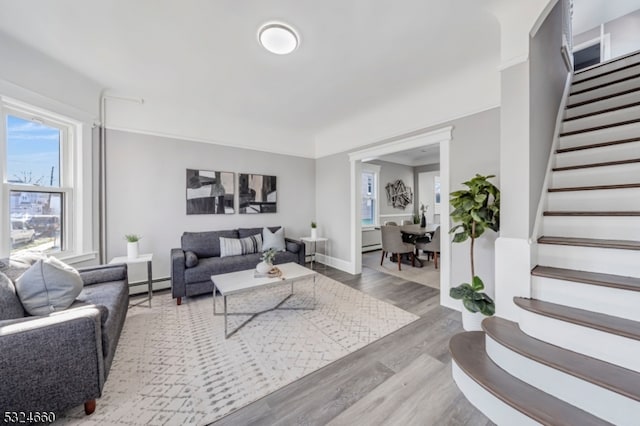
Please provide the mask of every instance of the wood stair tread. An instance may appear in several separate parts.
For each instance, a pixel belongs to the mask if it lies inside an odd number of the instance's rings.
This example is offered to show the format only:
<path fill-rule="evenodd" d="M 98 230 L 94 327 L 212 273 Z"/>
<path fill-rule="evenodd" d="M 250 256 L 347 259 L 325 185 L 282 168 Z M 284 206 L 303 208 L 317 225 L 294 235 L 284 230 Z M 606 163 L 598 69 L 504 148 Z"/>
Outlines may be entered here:
<path fill-rule="evenodd" d="M 635 340 L 640 340 L 640 322 L 630 320 L 590 311 L 566 306 L 534 299 L 514 297 L 514 303 L 522 309 L 541 315 L 589 328 L 624 337 Z"/>
<path fill-rule="evenodd" d="M 621 276 L 617 275 L 575 270 L 538 265 L 530 272 L 534 276 L 542 277 L 574 282 L 633 291 L 640 291 L 640 278 Z"/>
<path fill-rule="evenodd" d="M 608 108 L 593 112 L 587 113 L 564 119 L 563 122 L 569 122 L 581 119 L 607 113 L 621 110 L 638 106 L 640 106 L 640 102 L 635 102 L 633 103 L 627 104 L 614 107 Z"/>
<path fill-rule="evenodd" d="M 635 75 L 627 76 L 622 78 L 614 79 L 610 80 L 598 85 L 587 88 L 574 91 L 570 92 L 569 96 L 582 94 L 591 91 L 599 89 L 619 83 L 635 79 L 640 77 L 640 74 L 633 74 Z M 582 82 L 577 82 L 574 84 L 578 84 Z"/>
<path fill-rule="evenodd" d="M 632 63 L 622 67 L 614 69 L 615 70 L 605 71 L 605 72 L 581 79 L 579 80 L 580 72 L 573 73 L 576 78 L 571 84 L 578 84 L 582 83 L 603 77 L 607 75 L 613 74 L 631 68 L 638 66 L 640 63 Z"/>
<path fill-rule="evenodd" d="M 556 153 L 559 154 L 581 150 L 598 148 L 616 145 L 636 142 L 640 141 L 640 137 L 634 137 L 630 138 L 617 140 L 577 146 L 573 147 L 565 148 L 560 148 L 556 150 Z"/>
<path fill-rule="evenodd" d="M 620 217 L 629 217 L 640 216 L 640 211 L 546 211 L 542 214 L 545 216 L 578 216 L 582 217 L 591 216 Z"/>
<path fill-rule="evenodd" d="M 581 354 L 547 343 L 529 336 L 523 332 L 516 323 L 497 317 L 490 317 L 483 321 L 482 327 L 489 336 L 502 345 L 519 354 L 536 362 L 589 382 L 634 400 L 640 401 L 640 373 Z"/>
<path fill-rule="evenodd" d="M 608 129 L 627 125 L 632 124 L 640 123 L 640 118 L 636 118 L 638 119 L 627 120 L 619 122 L 596 126 L 584 129 L 577 130 L 566 132 L 561 133 L 559 137 L 564 137 L 579 134 Z"/>
<path fill-rule="evenodd" d="M 563 192 L 574 191 L 597 190 L 606 190 L 623 189 L 627 189 L 640 188 L 640 183 L 632 183 L 628 184 L 624 184 L 604 185 L 598 185 L 575 187 L 569 187 L 549 188 L 547 192 Z"/>
<path fill-rule="evenodd" d="M 630 94 L 635 92 L 640 91 L 640 88 L 634 88 L 622 91 L 611 94 L 601 96 L 570 104 L 565 107 L 568 109 L 585 105 L 606 100 L 614 98 L 620 96 Z"/>
<path fill-rule="evenodd" d="M 567 237 L 551 236 L 543 236 L 538 239 L 538 243 L 543 244 L 563 245 L 602 248 L 608 248 L 628 250 L 640 250 L 640 241 L 621 240 L 601 239 Z"/>
<path fill-rule="evenodd" d="M 620 160 L 595 163 L 591 163 L 578 165 L 561 167 L 557 167 L 552 169 L 554 171 L 561 171 L 581 169 L 587 168 L 602 167 L 620 165 L 631 164 L 636 163 L 640 163 L 640 158 L 634 158 L 630 159 Z"/>
<path fill-rule="evenodd" d="M 544 425 L 568 426 L 573 425 L 608 425 L 609 423 L 552 396 L 510 375 L 495 364 L 488 356 L 485 349 L 485 335 L 482 331 L 460 333 L 452 337 L 449 343 L 449 348 L 453 358 L 461 369 L 478 384 L 497 398 L 517 410 Z"/>

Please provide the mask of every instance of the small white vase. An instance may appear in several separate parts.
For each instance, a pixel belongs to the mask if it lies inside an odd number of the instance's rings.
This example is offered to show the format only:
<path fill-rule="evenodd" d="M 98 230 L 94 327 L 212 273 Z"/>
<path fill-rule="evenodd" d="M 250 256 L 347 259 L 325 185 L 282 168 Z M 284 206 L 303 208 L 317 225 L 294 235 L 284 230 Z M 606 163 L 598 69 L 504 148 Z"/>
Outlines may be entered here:
<path fill-rule="evenodd" d="M 138 256 L 139 251 L 138 250 L 139 246 L 137 241 L 135 242 L 128 242 L 127 245 L 127 257 L 130 259 L 136 259 Z"/>
<path fill-rule="evenodd" d="M 314 239 L 314 241 L 317 237 L 317 228 L 311 228 L 311 239 Z"/>
<path fill-rule="evenodd" d="M 269 263 L 263 261 L 258 264 L 257 263 L 256 269 L 258 273 L 265 274 L 269 272 L 273 267 L 273 265 Z"/>
<path fill-rule="evenodd" d="M 482 331 L 482 327 L 481 324 L 484 319 L 488 317 L 479 312 L 474 313 L 470 312 L 465 308 L 463 306 L 462 313 L 462 317 L 463 329 L 467 331 Z"/>

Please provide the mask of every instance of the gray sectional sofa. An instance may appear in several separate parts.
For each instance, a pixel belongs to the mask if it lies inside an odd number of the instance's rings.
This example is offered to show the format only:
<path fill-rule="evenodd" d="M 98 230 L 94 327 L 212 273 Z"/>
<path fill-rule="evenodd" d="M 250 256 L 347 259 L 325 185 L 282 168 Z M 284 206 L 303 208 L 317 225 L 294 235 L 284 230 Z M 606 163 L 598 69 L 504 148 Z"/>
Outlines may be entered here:
<path fill-rule="evenodd" d="M 209 293 L 213 291 L 212 275 L 250 269 L 254 268 L 261 260 L 261 253 L 256 253 L 234 256 L 220 257 L 220 237 L 231 238 L 243 238 L 262 233 L 262 228 L 242 228 L 238 229 L 201 232 L 186 232 L 182 235 L 180 248 L 171 249 L 171 278 L 172 294 L 179 306 L 183 297 Z M 294 262 L 305 265 L 305 246 L 303 242 L 285 237 L 286 251 L 277 253 L 274 264 L 280 264 Z M 188 268 L 186 252 L 193 252 L 197 257 L 197 265 Z M 281 227 L 268 227 L 273 233 Z"/>
<path fill-rule="evenodd" d="M 0 273 L 0 369 L 1 374 L 0 405 L 5 412 L 62 412 L 69 408 L 84 404 L 86 413 L 90 414 L 95 409 L 96 399 L 100 396 L 111 366 L 128 308 L 128 282 L 126 265 L 88 267 L 79 270 L 84 286 L 76 300 L 68 309 L 43 316 L 28 316 L 16 294 L 9 274 Z"/>

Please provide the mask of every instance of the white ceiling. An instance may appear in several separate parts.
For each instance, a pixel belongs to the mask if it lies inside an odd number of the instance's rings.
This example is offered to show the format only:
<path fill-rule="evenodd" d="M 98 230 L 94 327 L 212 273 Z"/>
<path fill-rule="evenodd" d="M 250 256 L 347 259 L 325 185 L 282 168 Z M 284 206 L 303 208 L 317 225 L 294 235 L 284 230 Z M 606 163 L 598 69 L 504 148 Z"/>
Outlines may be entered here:
<path fill-rule="evenodd" d="M 490 56 L 499 58 L 499 27 L 492 15 L 483 8 L 484 1 L 456 0 L 271 0 L 49 0 L 1 0 L 0 5 L 0 31 L 54 58 L 117 93 L 172 105 L 176 108 L 202 109 L 212 115 L 220 114 L 270 126 L 312 132 L 394 98 L 410 94 L 413 88 L 430 83 L 460 67 L 468 67 Z M 258 45 L 256 33 L 261 25 L 270 20 L 281 20 L 294 26 L 301 35 L 301 45 L 292 55 L 283 56 L 270 54 Z"/>

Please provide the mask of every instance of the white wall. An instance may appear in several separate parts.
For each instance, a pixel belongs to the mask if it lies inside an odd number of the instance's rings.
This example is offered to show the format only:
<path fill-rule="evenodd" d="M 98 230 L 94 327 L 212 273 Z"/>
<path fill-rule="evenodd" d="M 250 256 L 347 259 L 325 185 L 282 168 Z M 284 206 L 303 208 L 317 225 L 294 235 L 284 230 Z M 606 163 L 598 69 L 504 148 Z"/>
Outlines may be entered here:
<path fill-rule="evenodd" d="M 500 109 L 492 109 L 465 117 L 434 127 L 433 130 L 449 125 L 454 126 L 450 148 L 451 161 L 450 168 L 451 191 L 459 189 L 461 183 L 467 180 L 476 173 L 487 174 L 499 174 Z M 351 262 L 349 250 L 351 234 L 349 227 L 350 214 L 349 171 L 348 152 L 317 159 L 316 167 L 317 221 L 321 224 L 327 224 L 324 235 L 331 239 L 331 245 L 334 249 L 331 255 L 345 262 Z M 476 271 L 492 288 L 494 266 L 493 241 L 496 236 L 489 230 L 486 235 L 476 246 Z M 451 283 L 455 285 L 462 282 L 468 282 L 470 278 L 468 268 L 469 260 L 467 244 L 453 244 L 451 266 Z M 443 224 L 443 231 L 450 228 L 448 224 Z M 497 179 L 493 181 L 499 186 L 501 181 Z"/>
<path fill-rule="evenodd" d="M 394 207 L 387 202 L 386 187 L 387 183 L 393 183 L 398 179 L 402 180 L 405 185 L 410 187 L 415 197 L 415 190 L 413 176 L 413 167 L 380 160 L 373 160 L 368 163 L 381 165 L 378 192 L 379 206 L 381 215 L 413 215 L 414 209 L 414 202 L 407 205 L 405 209 Z M 380 221 L 382 223 L 386 222 L 383 216 Z M 391 220 L 395 220 L 393 217 Z"/>
<path fill-rule="evenodd" d="M 529 218 L 529 235 L 533 231 L 552 144 L 554 137 L 557 116 L 566 80 L 569 72 L 560 53 L 562 45 L 562 3 L 558 2 L 549 14 L 539 30 L 531 40 L 529 65 L 530 69 L 530 136 L 529 149 L 530 153 Z"/>
<path fill-rule="evenodd" d="M 99 115 L 99 105 L 98 101 L 101 88 L 100 84 L 71 69 L 57 61 L 34 49 L 19 42 L 0 32 L 0 57 L 2 61 L 0 68 L 0 94 L 76 119 L 91 123 Z"/>
<path fill-rule="evenodd" d="M 434 223 L 435 201 L 434 178 L 440 175 L 440 171 L 435 172 L 427 172 L 419 173 L 419 198 L 418 209 L 423 204 L 427 209 L 425 215 L 427 223 Z"/>
<path fill-rule="evenodd" d="M 447 122 L 498 106 L 500 102 L 499 75 L 496 69 L 498 65 L 498 58 L 488 57 L 484 63 L 475 63 L 463 68 L 452 70 L 450 75 L 446 78 L 414 90 L 410 95 L 379 105 L 374 106 L 358 115 L 328 128 L 316 135 L 316 156 L 323 157 L 342 152 L 421 129 L 425 129 L 439 124 L 443 126 Z"/>
<path fill-rule="evenodd" d="M 79 123 L 81 144 L 77 153 L 80 157 L 76 166 L 79 183 L 76 193 L 76 200 L 81 200 L 74 211 L 77 219 L 83 217 L 82 227 L 75 230 L 75 237 L 82 236 L 81 241 L 76 241 L 76 255 L 91 254 L 97 249 L 95 229 L 97 225 L 97 201 L 95 187 L 92 183 L 95 171 L 92 160 L 93 153 L 92 134 L 92 126 L 99 116 L 98 100 L 101 89 L 100 84 L 71 69 L 57 61 L 15 40 L 0 32 L 0 57 L 2 61 L 0 68 L 0 96 L 68 118 Z M 0 238 L 7 241 L 4 236 L 9 234 L 9 219 L 6 211 L 0 208 Z M 8 194 L 0 194 L 1 200 L 8 199 Z M 0 171 L 0 177 L 4 174 Z"/>
<path fill-rule="evenodd" d="M 350 262 L 350 227 L 349 223 L 350 215 L 350 166 L 348 157 L 346 153 L 342 153 L 321 158 L 316 161 L 315 189 L 316 195 L 316 220 L 318 224 L 318 236 L 328 237 L 328 256 Z"/>
<path fill-rule="evenodd" d="M 310 158 L 314 156 L 313 140 L 311 135 L 303 132 L 272 127 L 221 114 L 210 115 L 208 108 L 201 108 L 197 105 L 185 105 L 177 106 L 170 100 L 159 98 L 153 94 L 137 93 L 128 93 L 124 95 L 144 98 L 144 104 L 119 100 L 109 100 L 107 107 L 107 128 L 209 143 Z"/>
<path fill-rule="evenodd" d="M 610 33 L 611 43 L 611 53 L 613 58 L 627 54 L 635 51 L 640 50 L 640 9 L 634 12 L 612 21 L 605 23 L 605 34 Z"/>
<path fill-rule="evenodd" d="M 140 250 L 144 253 L 154 252 L 153 272 L 156 279 L 170 276 L 169 254 L 171 248 L 180 246 L 182 232 L 231 229 L 241 227 L 284 226 L 286 236 L 295 237 L 309 235 L 310 223 L 315 217 L 315 193 L 314 189 L 315 171 L 314 160 L 195 142 L 110 130 L 107 135 L 107 258 L 126 254 L 126 243 L 122 236 L 131 233 L 141 234 Z M 229 215 L 186 215 L 186 168 L 272 175 L 277 177 L 278 213 L 249 215 L 236 213 Z M 324 224 L 320 222 L 320 236 Z"/>

